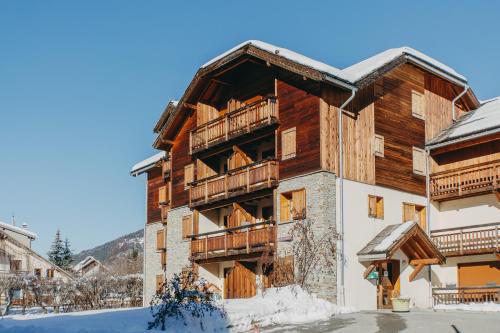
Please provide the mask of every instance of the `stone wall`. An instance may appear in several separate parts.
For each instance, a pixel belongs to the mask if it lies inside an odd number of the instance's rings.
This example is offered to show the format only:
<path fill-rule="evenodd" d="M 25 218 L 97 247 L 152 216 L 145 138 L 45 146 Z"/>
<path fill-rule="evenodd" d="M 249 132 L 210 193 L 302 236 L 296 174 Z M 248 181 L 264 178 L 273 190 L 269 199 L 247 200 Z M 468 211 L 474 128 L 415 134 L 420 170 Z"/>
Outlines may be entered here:
<path fill-rule="evenodd" d="M 304 176 L 296 177 L 281 181 L 277 190 L 278 194 L 277 198 L 278 230 L 278 244 L 277 251 L 279 257 L 293 254 L 293 244 L 298 240 L 290 239 L 290 231 L 293 227 L 295 223 L 311 223 L 312 230 L 315 237 L 319 238 L 324 236 L 328 233 L 334 233 L 336 229 L 336 176 L 328 172 L 317 172 Z M 323 262 L 315 266 L 314 270 L 310 273 L 306 281 L 306 288 L 320 297 L 335 302 L 337 294 L 336 265 L 327 265 Z M 285 222 L 287 221 L 280 221 L 280 194 L 299 189 L 306 189 L 306 219 L 301 221 Z"/>
<path fill-rule="evenodd" d="M 161 256 L 160 251 L 157 250 L 156 243 L 157 231 L 165 227 L 160 221 L 155 223 L 150 223 L 145 226 L 144 254 L 145 256 L 144 260 L 145 264 L 144 269 L 144 280 L 143 285 L 144 297 L 143 305 L 148 306 L 156 291 L 156 276 L 160 274 L 164 274 L 161 264 Z"/>
<path fill-rule="evenodd" d="M 171 209 L 168 214 L 167 233 L 167 263 L 166 276 L 167 280 L 173 277 L 174 273 L 180 273 L 183 268 L 190 265 L 190 239 L 182 239 L 182 218 L 187 215 L 191 215 L 192 211 L 186 206 Z"/>

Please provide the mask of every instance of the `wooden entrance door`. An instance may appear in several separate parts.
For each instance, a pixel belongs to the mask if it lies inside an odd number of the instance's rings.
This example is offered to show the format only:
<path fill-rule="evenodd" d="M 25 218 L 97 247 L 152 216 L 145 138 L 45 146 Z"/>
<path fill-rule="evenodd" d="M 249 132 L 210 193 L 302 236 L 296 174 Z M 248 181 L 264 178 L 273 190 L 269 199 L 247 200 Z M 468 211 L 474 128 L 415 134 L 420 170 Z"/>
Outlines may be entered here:
<path fill-rule="evenodd" d="M 224 283 L 224 295 L 226 299 L 237 298 L 248 298 L 256 295 L 256 262 L 236 262 L 234 267 L 224 269 L 225 278 Z"/>
<path fill-rule="evenodd" d="M 388 309 L 392 308 L 392 303 L 391 298 L 397 296 L 400 291 L 400 284 L 399 280 L 400 270 L 400 262 L 396 260 L 392 260 L 390 261 L 377 264 L 377 269 L 379 278 L 377 288 L 377 309 Z"/>

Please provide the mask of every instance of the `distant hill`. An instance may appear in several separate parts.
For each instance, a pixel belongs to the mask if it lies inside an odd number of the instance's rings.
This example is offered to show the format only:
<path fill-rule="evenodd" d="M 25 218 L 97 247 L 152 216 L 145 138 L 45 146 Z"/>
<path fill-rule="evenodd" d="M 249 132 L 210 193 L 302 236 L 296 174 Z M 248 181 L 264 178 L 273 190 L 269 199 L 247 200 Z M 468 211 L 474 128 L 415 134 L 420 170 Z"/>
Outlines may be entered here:
<path fill-rule="evenodd" d="M 84 259 L 88 256 L 92 256 L 103 263 L 107 267 L 116 273 L 121 274 L 138 273 L 142 272 L 143 244 L 143 229 L 123 236 L 90 249 L 82 251 L 79 253 L 74 255 L 74 260 L 73 264 L 75 265 Z"/>

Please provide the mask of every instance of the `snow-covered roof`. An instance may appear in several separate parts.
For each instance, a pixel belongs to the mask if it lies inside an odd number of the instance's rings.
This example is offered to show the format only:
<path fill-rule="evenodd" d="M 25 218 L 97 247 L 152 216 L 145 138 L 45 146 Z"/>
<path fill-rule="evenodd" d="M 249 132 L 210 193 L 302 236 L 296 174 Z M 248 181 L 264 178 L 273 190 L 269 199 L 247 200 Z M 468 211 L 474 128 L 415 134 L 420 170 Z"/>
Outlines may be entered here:
<path fill-rule="evenodd" d="M 89 264 L 93 262 L 97 262 L 100 265 L 102 265 L 99 260 L 96 259 L 92 256 L 88 256 L 72 267 L 75 272 L 77 272 L 79 271 Z"/>
<path fill-rule="evenodd" d="M 9 231 L 24 235 L 25 236 L 33 240 L 35 240 L 37 237 L 38 236 L 34 233 L 30 231 L 29 231 L 25 228 L 18 227 L 11 224 L 10 224 L 0 221 L 0 230 L 9 230 Z"/>
<path fill-rule="evenodd" d="M 162 151 L 142 161 L 135 164 L 132 168 L 130 172 L 131 175 L 135 177 L 147 171 L 153 167 L 154 167 L 156 163 L 165 157 L 165 153 L 166 152 Z"/>
<path fill-rule="evenodd" d="M 375 71 L 400 57 L 405 55 L 413 57 L 435 68 L 445 72 L 463 81 L 468 80 L 463 76 L 450 67 L 425 54 L 410 47 L 405 46 L 403 47 L 389 49 L 364 60 L 342 70 L 342 74 L 349 78 L 350 82 L 356 82 L 367 76 Z"/>
<path fill-rule="evenodd" d="M 487 101 L 483 101 L 481 106 L 475 110 L 469 112 L 457 120 L 457 122 L 441 132 L 441 133 L 427 144 L 431 148 L 454 143 L 465 140 L 469 138 L 489 135 L 500 131 L 500 96 Z"/>
<path fill-rule="evenodd" d="M 308 57 L 293 51 L 264 42 L 256 40 L 248 40 L 217 56 L 200 67 L 204 68 L 234 52 L 248 45 L 251 45 L 262 50 L 281 56 L 287 59 L 342 80 L 354 84 L 384 66 L 402 56 L 409 56 L 448 74 L 462 81 L 466 82 L 467 79 L 450 67 L 425 54 L 407 46 L 397 48 L 389 49 L 344 69 L 340 69 Z"/>

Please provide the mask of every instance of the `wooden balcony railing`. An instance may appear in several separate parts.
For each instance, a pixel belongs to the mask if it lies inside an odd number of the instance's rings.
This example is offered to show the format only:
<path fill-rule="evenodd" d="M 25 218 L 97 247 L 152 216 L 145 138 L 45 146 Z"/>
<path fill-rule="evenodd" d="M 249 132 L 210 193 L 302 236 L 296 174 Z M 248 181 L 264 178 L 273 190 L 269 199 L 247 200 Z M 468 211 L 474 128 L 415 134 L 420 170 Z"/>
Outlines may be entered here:
<path fill-rule="evenodd" d="M 190 132 L 190 152 L 191 154 L 229 140 L 236 137 L 275 123 L 278 121 L 278 114 L 277 99 L 274 97 L 269 97 L 253 103 L 228 113 L 223 116 L 210 121 L 198 127 Z"/>
<path fill-rule="evenodd" d="M 435 230 L 431 231 L 431 238 L 441 252 L 446 256 L 455 256 L 499 252 L 500 248 L 500 223 L 489 223 L 491 224 L 475 225 L 471 226 L 445 229 Z"/>
<path fill-rule="evenodd" d="M 270 246 L 274 246 L 276 235 L 276 229 L 274 221 L 266 221 L 264 222 L 250 224 L 243 226 L 216 231 L 192 236 L 191 247 L 191 253 L 194 259 L 205 259 L 217 257 L 222 257 L 230 255 L 245 254 L 261 252 Z"/>
<path fill-rule="evenodd" d="M 231 170 L 224 175 L 211 177 L 191 183 L 189 190 L 190 206 L 192 207 L 217 201 L 267 188 L 270 188 L 277 185 L 278 179 L 278 162 L 275 160 L 267 160 L 265 161 L 257 162 L 243 167 Z"/>
<path fill-rule="evenodd" d="M 499 189 L 500 185 L 500 160 L 484 163 L 476 166 L 457 169 L 449 171 L 445 171 L 437 173 L 431 175 L 431 198 L 438 201 L 445 200 L 491 192 Z"/>
<path fill-rule="evenodd" d="M 500 298 L 500 286 L 486 286 L 484 287 L 475 287 L 453 288 L 433 288 L 433 297 L 434 305 L 441 304 L 451 304 L 474 303 L 494 302 L 499 304 Z"/>

